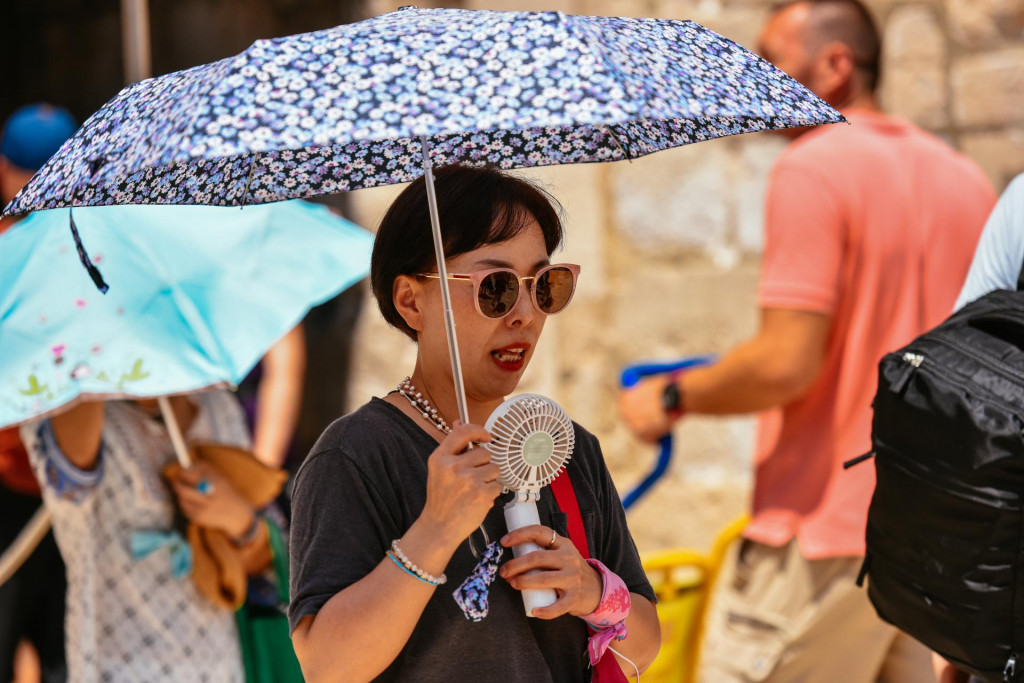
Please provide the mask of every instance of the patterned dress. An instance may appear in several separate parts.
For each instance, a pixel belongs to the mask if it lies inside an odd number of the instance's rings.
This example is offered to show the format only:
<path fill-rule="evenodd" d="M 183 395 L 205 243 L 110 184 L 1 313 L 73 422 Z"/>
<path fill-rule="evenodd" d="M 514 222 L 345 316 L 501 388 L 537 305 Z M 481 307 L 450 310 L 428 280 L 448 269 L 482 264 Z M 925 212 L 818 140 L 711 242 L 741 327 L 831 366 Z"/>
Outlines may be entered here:
<path fill-rule="evenodd" d="M 135 531 L 168 531 L 174 527 L 175 508 L 172 491 L 161 478 L 160 469 L 175 458 L 164 426 L 130 402 L 108 402 L 106 406 L 101 449 L 96 468 L 87 472 L 74 467 L 58 449 L 49 420 L 25 425 L 20 429 L 53 521 L 54 534 L 67 566 L 67 658 L 70 683 L 171 681 L 225 683 L 242 682 L 244 678 L 234 614 L 218 608 L 199 594 L 189 576 L 173 578 L 170 547 L 163 547 L 138 560 L 133 557 L 130 540 Z M 187 434 L 187 440 L 210 441 L 248 448 L 249 438 L 240 405 L 230 393 L 219 389 L 190 397 L 200 409 Z"/>

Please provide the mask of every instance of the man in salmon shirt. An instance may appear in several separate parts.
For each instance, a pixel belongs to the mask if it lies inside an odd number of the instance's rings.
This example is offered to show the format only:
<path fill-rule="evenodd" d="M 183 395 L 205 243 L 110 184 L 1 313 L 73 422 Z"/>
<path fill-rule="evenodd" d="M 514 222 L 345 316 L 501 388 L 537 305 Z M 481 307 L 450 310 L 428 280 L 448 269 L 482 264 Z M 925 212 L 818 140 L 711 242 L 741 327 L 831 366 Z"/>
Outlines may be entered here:
<path fill-rule="evenodd" d="M 699 679 L 706 682 L 916 683 L 936 681 L 926 648 L 880 620 L 856 580 L 863 556 L 867 511 L 874 484 L 873 467 L 842 469 L 842 463 L 870 450 L 871 408 L 880 358 L 949 316 L 996 195 L 974 163 L 909 123 L 880 113 L 874 94 L 879 78 L 880 37 L 869 12 L 856 0 L 798 0 L 774 10 L 761 35 L 760 53 L 841 111 L 851 123 L 788 131 L 793 140 L 772 169 L 766 202 L 764 258 L 759 286 L 760 326 L 756 336 L 722 356 L 716 364 L 674 377 L 652 379 L 619 396 L 622 416 L 640 437 L 654 441 L 685 413 L 723 415 L 767 411 L 760 419 L 751 523 L 724 566 L 707 625 Z"/>
<path fill-rule="evenodd" d="M 42 683 L 58 683 L 67 679 L 64 651 L 64 597 L 66 588 L 64 566 L 52 535 L 48 533 L 26 562 L 0 588 L 0 682 L 15 679 L 15 660 L 19 644 L 24 639 L 34 644 L 38 656 Z M 43 103 L 21 107 L 9 117 L 0 131 L 0 207 L 5 206 L 77 128 L 71 113 Z M 41 505 L 40 491 L 16 427 L 0 430 L 0 553 L 7 549 Z M 0 219 L 0 235 L 16 223 L 16 218 Z"/>

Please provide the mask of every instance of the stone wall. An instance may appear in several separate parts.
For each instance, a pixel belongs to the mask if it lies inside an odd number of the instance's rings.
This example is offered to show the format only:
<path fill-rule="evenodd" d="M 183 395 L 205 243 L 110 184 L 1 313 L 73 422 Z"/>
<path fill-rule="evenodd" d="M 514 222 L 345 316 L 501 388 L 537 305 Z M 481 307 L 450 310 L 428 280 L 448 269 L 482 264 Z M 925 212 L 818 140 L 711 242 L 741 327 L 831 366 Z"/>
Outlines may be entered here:
<path fill-rule="evenodd" d="M 568 312 L 550 319 L 522 389 L 547 394 L 599 436 L 620 491 L 630 488 L 653 463 L 654 450 L 633 441 L 616 419 L 616 377 L 623 364 L 640 359 L 725 351 L 756 331 L 755 289 L 762 243 L 762 205 L 767 173 L 784 143 L 771 134 L 757 134 L 666 151 L 628 163 L 563 167 L 524 172 L 546 184 L 565 205 L 569 237 L 560 259 L 583 265 L 578 297 Z M 877 0 L 871 4 L 883 26 L 887 48 L 882 95 L 887 108 L 935 132 L 976 159 L 1000 191 L 1015 174 L 1024 171 L 1024 0 Z M 693 417 L 677 429 L 678 450 L 670 474 L 629 516 L 640 550 L 682 546 L 706 547 L 720 527 L 747 507 L 754 428 L 752 418 L 717 419 Z M 467 0 L 437 5 L 497 9 L 559 9 L 572 13 L 691 18 L 750 48 L 773 2 L 758 0 Z M 387 329 L 369 301 L 360 332 L 351 406 L 389 390 L 412 368 L 415 350 L 399 333 Z M 401 189 L 393 187 L 353 193 L 356 217 L 363 225 L 375 227 L 390 199 Z M 370 15 L 390 10 L 405 2 L 370 0 Z"/>

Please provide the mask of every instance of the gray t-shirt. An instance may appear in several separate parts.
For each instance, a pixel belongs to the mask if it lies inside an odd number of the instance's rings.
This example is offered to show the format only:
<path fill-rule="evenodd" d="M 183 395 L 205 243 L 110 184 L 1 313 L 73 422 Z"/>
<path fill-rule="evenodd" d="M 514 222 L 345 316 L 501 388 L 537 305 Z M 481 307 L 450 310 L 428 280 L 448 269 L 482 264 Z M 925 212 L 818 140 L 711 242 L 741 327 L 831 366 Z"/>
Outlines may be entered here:
<path fill-rule="evenodd" d="M 438 444 L 397 407 L 379 399 L 374 400 L 328 427 L 295 478 L 291 532 L 291 602 L 289 616 L 292 629 L 302 618 L 316 614 L 331 597 L 362 578 L 381 562 L 393 539 L 400 538 L 420 514 L 426 500 L 427 458 Z M 460 545 L 445 570 L 449 582 L 435 591 L 404 649 L 377 680 L 440 682 L 465 680 L 557 682 L 590 681 L 590 671 L 586 657 L 586 629 L 583 620 L 567 615 L 550 621 L 525 617 L 521 596 L 498 576 L 490 588 L 490 615 L 481 622 L 471 623 L 462 613 L 451 595 L 477 564 L 466 542 Z M 631 591 L 655 601 L 625 521 L 624 512 L 595 437 L 575 424 L 576 446 L 567 469 L 577 497 L 591 553 L 622 578 Z M 541 522 L 567 537 L 567 516 L 558 510 L 550 490 L 544 489 L 538 506 Z M 512 494 L 500 495 L 484 523 L 492 541 L 507 533 L 502 508 Z M 478 531 L 473 539 L 478 549 L 484 546 Z"/>

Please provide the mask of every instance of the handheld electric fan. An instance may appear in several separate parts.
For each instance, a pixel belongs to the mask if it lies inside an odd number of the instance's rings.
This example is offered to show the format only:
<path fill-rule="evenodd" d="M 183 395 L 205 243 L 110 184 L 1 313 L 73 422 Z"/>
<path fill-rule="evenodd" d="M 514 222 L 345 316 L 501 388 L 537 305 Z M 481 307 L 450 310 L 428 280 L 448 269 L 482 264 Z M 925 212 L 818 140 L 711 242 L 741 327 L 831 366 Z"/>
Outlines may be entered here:
<path fill-rule="evenodd" d="M 549 398 L 534 394 L 525 394 L 510 398 L 496 408 L 484 426 L 493 439 L 485 445 L 491 455 L 491 462 L 499 466 L 501 473 L 498 480 L 506 491 L 515 492 L 515 498 L 504 507 L 504 514 L 509 531 L 540 523 L 537 505 L 541 489 L 552 482 L 564 468 L 573 451 L 575 439 L 572 423 L 562 408 Z M 531 589 L 522 591 L 526 615 L 531 616 L 534 608 L 550 605 L 558 598 L 553 589 Z M 524 543 L 513 547 L 514 557 L 542 549 L 534 543 Z"/>

